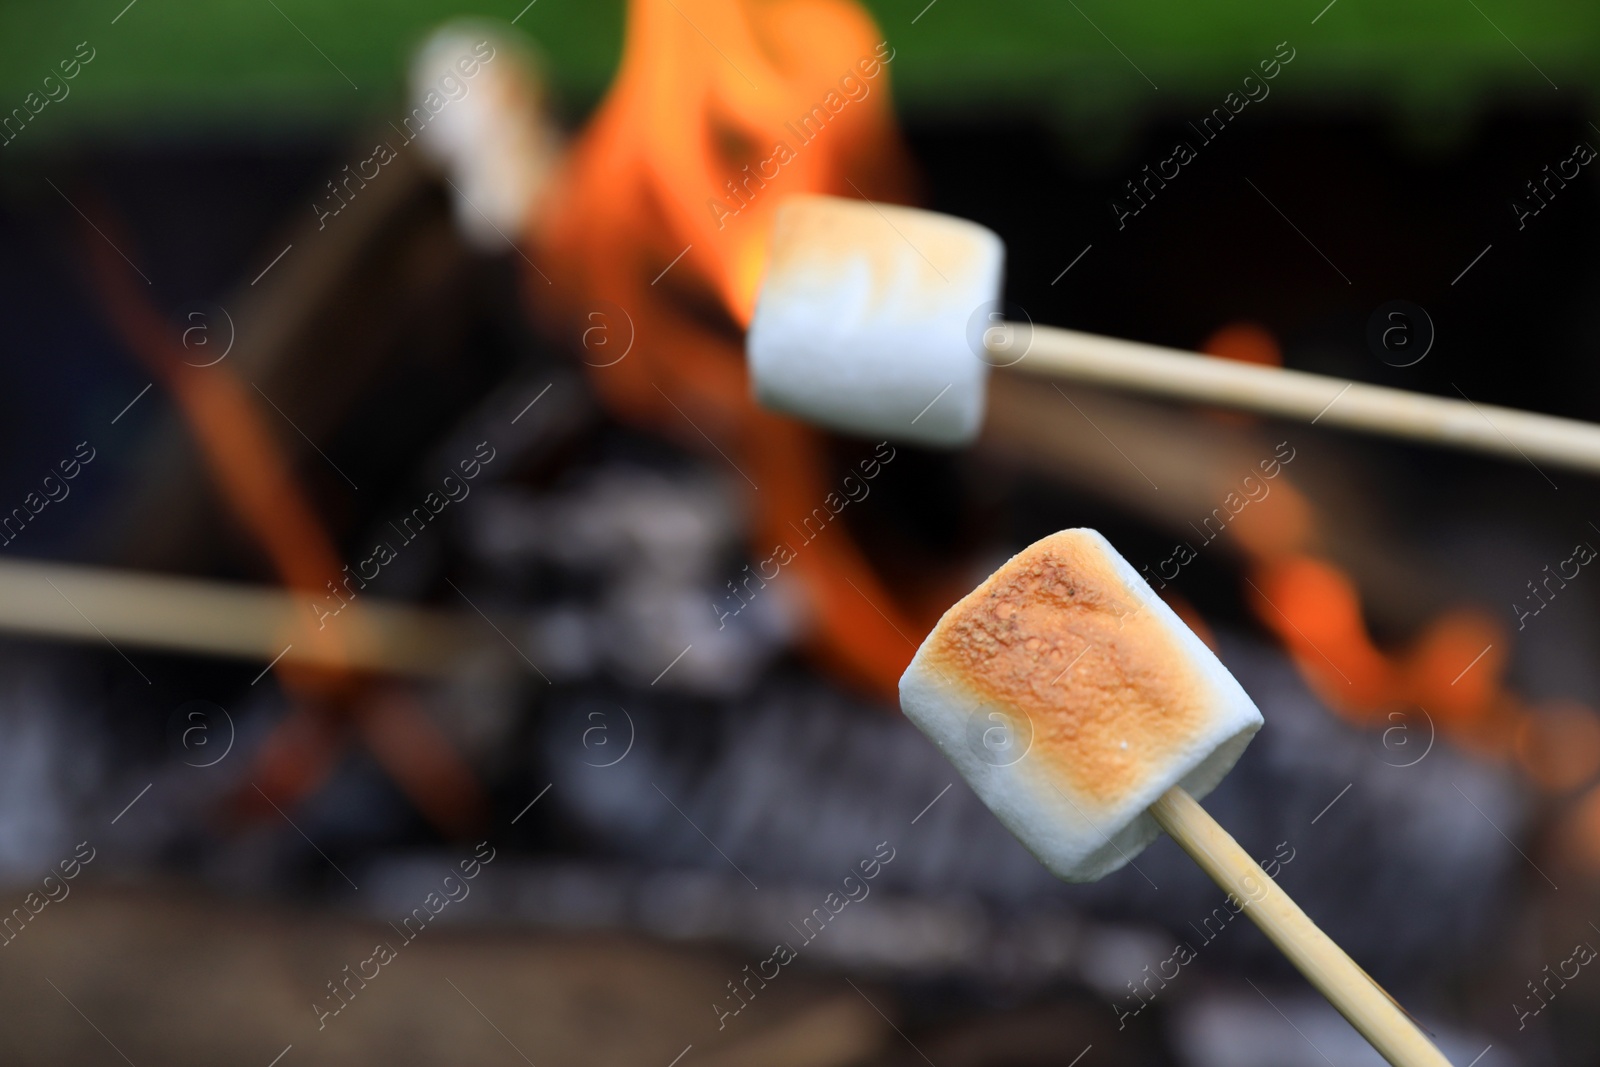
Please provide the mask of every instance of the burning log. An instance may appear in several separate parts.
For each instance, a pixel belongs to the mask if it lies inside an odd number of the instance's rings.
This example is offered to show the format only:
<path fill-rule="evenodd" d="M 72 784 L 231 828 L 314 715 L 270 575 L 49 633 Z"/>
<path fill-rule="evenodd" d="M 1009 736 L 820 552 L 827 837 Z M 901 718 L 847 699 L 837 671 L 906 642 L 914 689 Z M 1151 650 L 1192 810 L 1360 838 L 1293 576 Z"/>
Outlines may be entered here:
<path fill-rule="evenodd" d="M 314 598 L 344 575 L 337 550 L 268 427 L 261 406 L 226 366 L 210 366 L 197 375 L 145 297 L 102 243 L 88 238 L 91 269 L 109 319 L 129 348 L 172 393 L 231 515 L 262 548 L 288 589 Z M 365 613 L 357 611 L 342 626 L 327 630 L 322 646 L 330 662 L 314 667 L 297 662 L 279 670 L 282 684 L 296 699 L 297 707 L 260 749 L 256 776 L 264 785 L 260 797 L 293 802 L 324 782 L 334 769 L 333 754 L 347 741 L 350 725 L 423 813 L 448 832 L 469 832 L 481 818 L 486 803 L 470 769 L 431 720 L 407 701 L 373 691 L 372 678 L 351 668 L 352 648 L 375 644 Z M 243 792 L 240 803 L 262 816 L 272 809 Z"/>

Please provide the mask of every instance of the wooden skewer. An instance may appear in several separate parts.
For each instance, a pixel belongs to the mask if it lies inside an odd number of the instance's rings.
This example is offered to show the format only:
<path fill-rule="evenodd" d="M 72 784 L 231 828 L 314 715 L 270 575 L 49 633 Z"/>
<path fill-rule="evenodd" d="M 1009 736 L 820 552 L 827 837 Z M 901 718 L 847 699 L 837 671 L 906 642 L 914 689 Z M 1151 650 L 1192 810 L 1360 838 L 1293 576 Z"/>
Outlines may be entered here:
<path fill-rule="evenodd" d="M 994 363 L 1022 373 L 1061 378 L 1432 443 L 1600 473 L 1600 425 L 1574 420 L 1336 379 L 1327 376 L 1206 357 L 1167 348 L 1051 327 L 1008 324 L 1008 329 L 987 331 Z"/>
<path fill-rule="evenodd" d="M 1234 896 L 1248 916 L 1323 995 L 1394 1067 L 1451 1067 L 1444 1056 L 1391 998 L 1299 908 L 1187 791 L 1176 785 L 1161 796 L 1148 810 L 1161 826 L 1219 886 Z"/>
<path fill-rule="evenodd" d="M 37 561 L 0 561 L 0 631 L 29 635 L 115 643 L 200 654 L 351 669 L 406 676 L 446 675 L 468 649 L 479 646 L 467 619 L 363 596 L 349 606 L 361 618 L 330 618 L 320 630 L 307 598 L 276 589 Z"/>

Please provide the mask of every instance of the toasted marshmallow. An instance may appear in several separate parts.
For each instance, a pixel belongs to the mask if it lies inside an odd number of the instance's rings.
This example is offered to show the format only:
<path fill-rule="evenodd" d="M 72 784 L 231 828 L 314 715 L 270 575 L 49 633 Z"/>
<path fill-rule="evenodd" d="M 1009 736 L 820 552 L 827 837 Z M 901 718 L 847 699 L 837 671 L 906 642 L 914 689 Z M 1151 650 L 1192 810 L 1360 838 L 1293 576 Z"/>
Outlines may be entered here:
<path fill-rule="evenodd" d="M 967 220 L 898 206 L 819 196 L 797 196 L 786 201 L 776 214 L 768 263 L 746 345 L 755 394 L 761 404 L 833 428 L 867 436 L 949 447 L 969 442 L 981 428 L 989 365 L 968 340 L 968 321 L 999 303 L 1004 247 L 995 233 Z"/>
<path fill-rule="evenodd" d="M 1094 881 L 1131 861 L 1160 831 L 1146 809 L 1169 788 L 1178 784 L 1200 799 L 1225 776 L 1262 723 L 1260 711 L 1225 667 L 1096 530 L 1073 528 L 1048 536 L 1017 554 L 947 612 L 919 649 L 899 684 L 903 712 L 936 744 L 993 812 L 1054 874 L 1067 881 Z"/>

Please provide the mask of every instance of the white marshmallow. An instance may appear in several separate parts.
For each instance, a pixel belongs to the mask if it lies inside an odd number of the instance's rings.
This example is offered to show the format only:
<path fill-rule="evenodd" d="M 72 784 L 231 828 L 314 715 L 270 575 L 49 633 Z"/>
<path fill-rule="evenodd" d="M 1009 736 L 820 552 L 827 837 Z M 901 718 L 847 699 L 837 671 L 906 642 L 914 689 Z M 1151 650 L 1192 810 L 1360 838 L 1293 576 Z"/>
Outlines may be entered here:
<path fill-rule="evenodd" d="M 756 398 L 764 405 L 830 427 L 867 436 L 952 447 L 972 441 L 983 421 L 988 365 L 968 342 L 968 323 L 976 311 L 999 301 L 1004 251 L 1000 237 L 980 225 L 949 216 L 897 206 L 821 196 L 797 196 L 777 210 L 768 263 L 746 345 Z"/>
<path fill-rule="evenodd" d="M 422 125 L 418 140 L 423 150 L 450 177 L 457 228 L 473 246 L 484 252 L 504 252 L 524 236 L 525 226 L 547 190 L 562 152 L 561 136 L 547 105 L 542 63 L 530 42 L 509 26 L 484 20 L 462 19 L 440 26 L 418 50 L 410 68 L 410 96 L 414 107 L 407 126 Z"/>
<path fill-rule="evenodd" d="M 922 645 L 899 683 L 903 711 L 942 750 L 989 808 L 1054 874 L 1067 881 L 1093 881 L 1129 863 L 1160 831 L 1145 809 L 1173 784 L 1201 798 L 1227 774 L 1263 721 L 1257 708 L 1226 668 L 1097 531 L 1075 528 L 1048 536 L 1019 553 L 948 611 Z"/>

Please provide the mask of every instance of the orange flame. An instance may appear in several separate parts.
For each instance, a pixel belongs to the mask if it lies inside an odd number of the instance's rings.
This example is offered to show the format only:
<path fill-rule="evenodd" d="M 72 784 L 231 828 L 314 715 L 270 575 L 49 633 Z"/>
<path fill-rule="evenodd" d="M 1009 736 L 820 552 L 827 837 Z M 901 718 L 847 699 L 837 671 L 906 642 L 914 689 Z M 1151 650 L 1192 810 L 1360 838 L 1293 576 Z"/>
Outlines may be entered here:
<path fill-rule="evenodd" d="M 1358 725 L 1378 722 L 1386 711 L 1420 707 L 1457 743 L 1492 758 L 1513 756 L 1536 784 L 1549 789 L 1571 788 L 1600 772 L 1600 725 L 1593 712 L 1568 703 L 1532 709 L 1505 688 L 1502 679 L 1508 665 L 1509 637 L 1504 627 L 1475 608 L 1454 609 L 1440 614 L 1400 653 L 1380 650 L 1366 628 L 1360 595 L 1353 580 L 1332 563 L 1316 554 L 1313 534 L 1318 525 L 1311 503 L 1285 477 L 1273 494 L 1239 516 L 1234 528 L 1250 562 L 1251 604 L 1261 622 L 1278 637 L 1309 686 L 1325 704 Z M 1203 350 L 1216 357 L 1281 366 L 1281 354 L 1273 336 L 1261 326 L 1235 323 L 1212 334 Z"/>
<path fill-rule="evenodd" d="M 530 275 L 528 286 L 558 316 L 614 304 L 634 325 L 637 340 L 628 358 L 590 374 L 598 393 L 616 415 L 703 450 L 708 443 L 751 485 L 752 554 L 764 559 L 831 490 L 820 433 L 760 408 L 752 401 L 739 330 L 750 319 L 774 212 L 784 195 L 814 192 L 904 200 L 909 174 L 888 106 L 887 65 L 894 57 L 860 8 L 840 0 L 673 0 L 631 0 L 621 69 L 608 96 L 575 147 L 548 205 L 532 223 L 532 240 L 557 263 L 550 282 Z M 918 640 L 934 620 L 897 602 L 843 527 L 797 549 L 793 564 L 811 626 L 813 648 L 827 664 L 881 695 L 890 696 Z"/>
<path fill-rule="evenodd" d="M 776 203 L 788 193 L 893 196 L 905 191 L 906 168 L 888 106 L 887 75 L 875 27 L 858 6 L 837 0 L 678 0 L 672 4 L 631 0 L 622 65 L 610 92 L 573 152 L 563 186 L 538 228 L 565 265 L 595 276 L 590 284 L 641 297 L 639 276 L 649 280 L 688 247 L 684 268 L 712 287 L 726 312 L 742 325 L 750 321 Z"/>
<path fill-rule="evenodd" d="M 1589 786 L 1559 817 L 1555 837 L 1563 847 L 1560 852 L 1591 874 L 1600 874 L 1600 785 L 1591 784 L 1600 772 L 1600 719 L 1592 708 L 1562 699 L 1531 706 L 1504 685 L 1511 640 L 1508 628 L 1474 608 L 1456 608 L 1437 615 L 1406 648 L 1392 653 L 1380 648 L 1367 630 L 1358 589 L 1349 575 L 1315 553 L 1314 532 L 1319 525 L 1311 505 L 1283 476 L 1273 493 L 1238 516 L 1233 528 L 1249 558 L 1250 603 L 1259 620 L 1280 640 L 1303 679 L 1324 704 L 1358 726 L 1390 722 L 1394 712 L 1422 708 L 1443 737 L 1488 759 L 1513 760 L 1532 785 L 1556 795 Z M 1215 332 L 1203 348 L 1210 355 L 1266 365 L 1282 365 L 1281 353 L 1271 333 L 1254 324 L 1235 324 Z M 1217 412 L 1218 420 L 1236 423 L 1252 421 L 1237 412 Z"/>

